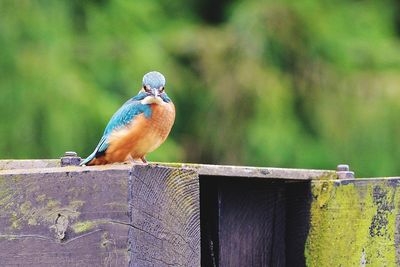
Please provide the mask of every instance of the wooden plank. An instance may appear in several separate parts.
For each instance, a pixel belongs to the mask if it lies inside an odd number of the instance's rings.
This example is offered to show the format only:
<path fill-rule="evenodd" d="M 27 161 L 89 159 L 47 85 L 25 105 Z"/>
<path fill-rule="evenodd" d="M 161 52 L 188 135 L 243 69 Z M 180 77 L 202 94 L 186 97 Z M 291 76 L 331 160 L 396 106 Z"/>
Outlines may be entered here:
<path fill-rule="evenodd" d="M 92 173 L 83 171 L 19 174 L 0 175 L 0 248 L 0 266 L 126 266 L 128 262 L 127 241 L 127 236 L 129 225 L 127 198 L 128 174 L 127 170 L 109 170 Z"/>
<path fill-rule="evenodd" d="M 200 266 L 200 236 L 199 185 L 198 176 L 196 171 L 174 168 L 147 166 L 135 166 L 132 170 L 132 174 L 130 182 L 129 203 L 132 229 L 130 227 L 129 238 L 131 245 L 131 266 L 143 267 L 148 266 Z"/>
<path fill-rule="evenodd" d="M 96 167 L 76 167 L 23 169 L 0 171 L 0 266 L 170 266 L 200 266 L 200 243 L 198 187 L 198 175 L 192 170 L 184 170 L 153 166 L 136 166 L 131 172 L 131 166 L 117 165 Z"/>
<path fill-rule="evenodd" d="M 312 191 L 313 199 L 311 207 L 311 226 L 305 253 L 307 261 L 307 266 L 400 266 L 399 240 L 400 218 L 399 212 L 400 200 L 400 178 L 391 178 L 389 179 L 364 179 L 333 181 L 312 181 Z"/>
<path fill-rule="evenodd" d="M 48 160 L 0 160 L 0 171 L 3 170 L 24 169 L 43 168 L 47 168 L 60 167 L 60 160 L 54 159 Z"/>
<path fill-rule="evenodd" d="M 93 172 L 94 173 L 108 171 L 123 171 L 128 174 L 131 168 L 132 168 L 132 164 L 111 164 L 113 165 L 90 166 L 86 167 L 76 166 L 56 167 L 40 168 L 40 167 L 29 169 L 24 168 L 20 169 L 8 169 L 0 170 L 0 175 L 21 175 L 49 173 L 56 173 L 54 174 L 63 173 L 73 173 L 78 175 L 81 173 Z"/>
<path fill-rule="evenodd" d="M 193 168 L 198 171 L 199 175 L 210 176 L 244 177 L 245 178 L 261 178 L 284 179 L 302 180 L 321 179 L 337 179 L 336 171 L 322 170 L 304 169 L 282 168 L 257 167 L 239 166 L 218 165 L 194 164 L 182 164 L 182 168 Z"/>
<path fill-rule="evenodd" d="M 208 176 L 244 177 L 245 178 L 263 178 L 284 179 L 301 180 L 324 179 L 337 179 L 337 175 L 335 171 L 329 170 L 298 169 L 288 168 L 251 167 L 247 166 L 212 165 L 206 164 L 176 163 L 165 163 L 156 162 L 149 164 L 151 165 L 173 167 L 185 169 L 193 169 L 197 171 L 199 175 Z M 60 167 L 60 160 L 0 160 L 0 173 L 12 170 L 19 169 L 49 168 L 51 169 Z M 114 164 L 106 167 L 107 168 L 116 168 L 118 169 L 122 168 L 129 169 L 132 164 Z M 80 168 L 89 168 L 89 170 L 94 170 L 97 168 L 104 168 L 101 166 L 95 166 L 93 167 L 77 167 Z"/>

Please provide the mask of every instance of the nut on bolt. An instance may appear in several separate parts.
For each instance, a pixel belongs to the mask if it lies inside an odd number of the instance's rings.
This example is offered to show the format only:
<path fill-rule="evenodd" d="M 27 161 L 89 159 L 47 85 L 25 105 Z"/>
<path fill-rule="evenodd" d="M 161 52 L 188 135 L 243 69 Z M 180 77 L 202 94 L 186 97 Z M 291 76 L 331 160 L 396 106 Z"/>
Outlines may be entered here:
<path fill-rule="evenodd" d="M 61 157 L 61 167 L 68 166 L 77 166 L 80 164 L 81 160 L 81 159 L 76 152 L 72 151 L 69 151 L 65 152 L 63 157 Z"/>
<path fill-rule="evenodd" d="M 349 165 L 345 164 L 340 164 L 336 166 L 338 167 L 337 168 L 336 172 L 339 179 L 354 179 L 355 177 L 354 172 L 352 171 L 350 171 Z"/>

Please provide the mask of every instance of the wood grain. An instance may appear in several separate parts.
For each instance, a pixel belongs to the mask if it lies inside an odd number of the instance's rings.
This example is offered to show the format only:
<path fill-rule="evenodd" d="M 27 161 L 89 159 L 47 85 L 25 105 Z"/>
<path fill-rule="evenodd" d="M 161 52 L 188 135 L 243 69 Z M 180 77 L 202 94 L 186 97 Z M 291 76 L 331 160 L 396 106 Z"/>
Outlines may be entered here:
<path fill-rule="evenodd" d="M 0 175 L 0 248 L 0 266 L 122 266 L 127 265 L 127 238 L 129 219 L 127 215 L 127 191 L 128 173 L 124 170 L 110 170 L 95 173 L 87 172 L 70 172 Z"/>
<path fill-rule="evenodd" d="M 200 238 L 199 187 L 198 176 L 195 171 L 173 168 L 146 166 L 136 166 L 132 169 L 129 187 L 129 210 L 131 227 L 129 233 L 131 257 L 130 266 L 200 266 Z"/>

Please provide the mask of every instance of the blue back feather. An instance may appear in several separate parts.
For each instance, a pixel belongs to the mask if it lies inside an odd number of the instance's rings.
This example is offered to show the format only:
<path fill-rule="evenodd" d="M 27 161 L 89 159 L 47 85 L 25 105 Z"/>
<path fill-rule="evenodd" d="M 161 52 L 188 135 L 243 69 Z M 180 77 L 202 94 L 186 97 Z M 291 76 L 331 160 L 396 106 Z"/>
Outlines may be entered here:
<path fill-rule="evenodd" d="M 148 95 L 141 91 L 138 95 L 130 99 L 120 108 L 117 111 L 112 117 L 107 125 L 105 129 L 102 137 L 96 148 L 92 154 L 81 163 L 82 166 L 86 164 L 96 157 L 103 155 L 109 146 L 108 139 L 111 133 L 115 130 L 126 126 L 139 114 L 143 113 L 146 118 L 150 118 L 152 113 L 150 105 L 145 105 L 140 103 L 140 100 L 144 99 Z"/>
<path fill-rule="evenodd" d="M 96 156 L 103 154 L 108 147 L 108 143 L 107 140 L 109 136 L 113 131 L 126 126 L 139 114 L 143 113 L 146 118 L 152 117 L 151 116 L 152 111 L 150 105 L 146 105 L 139 103 L 145 96 L 146 98 L 146 93 L 139 93 L 138 95 L 128 100 L 112 117 L 106 127 L 101 140 L 105 140 L 102 142 L 100 141 L 96 154 Z"/>

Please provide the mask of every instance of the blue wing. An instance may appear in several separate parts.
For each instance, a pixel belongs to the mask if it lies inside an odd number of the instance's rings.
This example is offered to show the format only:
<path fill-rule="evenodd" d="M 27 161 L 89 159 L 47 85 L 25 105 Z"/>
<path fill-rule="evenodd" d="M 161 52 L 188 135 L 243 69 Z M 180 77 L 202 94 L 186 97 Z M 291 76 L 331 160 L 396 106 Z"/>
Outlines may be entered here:
<path fill-rule="evenodd" d="M 140 94 L 132 98 L 125 103 L 112 117 L 106 127 L 102 137 L 96 148 L 91 155 L 86 158 L 81 164 L 82 165 L 86 164 L 96 157 L 103 155 L 106 151 L 109 145 L 108 140 L 111 133 L 115 130 L 126 126 L 138 115 L 143 113 L 146 118 L 150 117 L 152 112 L 150 106 L 139 103 L 146 95 L 145 93 L 140 93 Z"/>

